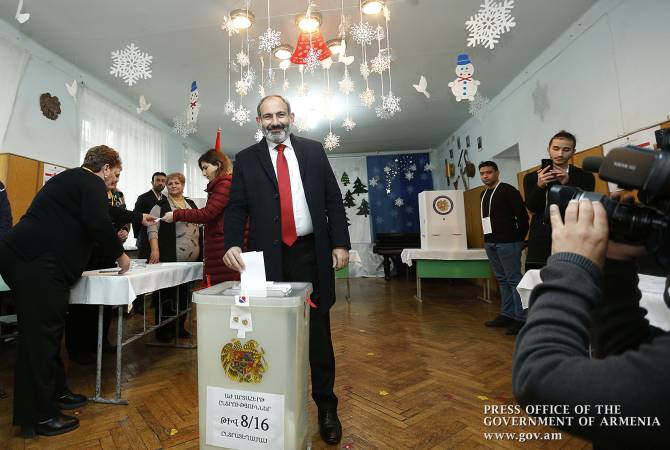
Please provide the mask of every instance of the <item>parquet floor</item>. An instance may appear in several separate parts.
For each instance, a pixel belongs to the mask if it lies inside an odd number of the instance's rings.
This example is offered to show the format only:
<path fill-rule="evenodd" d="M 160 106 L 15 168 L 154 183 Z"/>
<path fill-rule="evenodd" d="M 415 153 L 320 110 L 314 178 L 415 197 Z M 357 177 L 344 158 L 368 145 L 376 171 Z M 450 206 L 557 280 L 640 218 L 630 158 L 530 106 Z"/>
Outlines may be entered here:
<path fill-rule="evenodd" d="M 499 306 L 472 300 L 480 290 L 466 283 L 451 285 L 441 280 L 427 280 L 424 284 L 425 301 L 420 305 L 413 298 L 416 284 L 403 280 L 351 279 L 351 305 L 343 299 L 344 280 L 338 280 L 338 300 L 331 317 L 337 364 L 336 393 L 340 400 L 339 414 L 344 430 L 342 444 L 328 448 L 319 438 L 314 405 L 310 402 L 312 448 L 379 449 L 425 449 L 528 448 L 571 449 L 590 448 L 590 444 L 564 433 L 556 440 L 528 440 L 522 443 L 509 437 L 486 439 L 485 432 L 551 433 L 557 430 L 538 427 L 493 427 L 484 425 L 484 405 L 514 404 L 511 388 L 511 358 L 515 338 L 504 334 L 504 330 L 485 328 L 482 323 L 496 315 Z M 124 395 L 131 403 L 126 406 L 90 404 L 80 410 L 81 428 L 62 436 L 24 440 L 16 437 L 18 429 L 11 426 L 12 383 L 15 343 L 0 345 L 0 386 L 7 391 L 8 397 L 0 400 L 0 446 L 19 449 L 94 449 L 198 449 L 197 358 L 196 350 L 147 347 L 141 339 L 130 345 L 124 355 Z M 72 390 L 91 395 L 94 389 L 94 367 L 69 365 L 69 379 Z M 114 358 L 106 355 L 104 361 L 106 395 L 111 397 L 114 383 Z"/>

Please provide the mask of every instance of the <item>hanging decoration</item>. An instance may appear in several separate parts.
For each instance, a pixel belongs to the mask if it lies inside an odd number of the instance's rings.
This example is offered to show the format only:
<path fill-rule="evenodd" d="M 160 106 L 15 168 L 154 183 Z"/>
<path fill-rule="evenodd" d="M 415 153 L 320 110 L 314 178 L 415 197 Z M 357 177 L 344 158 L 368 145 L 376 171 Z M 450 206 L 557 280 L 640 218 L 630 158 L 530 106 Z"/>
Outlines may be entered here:
<path fill-rule="evenodd" d="M 111 56 L 113 64 L 110 70 L 110 74 L 123 79 L 130 87 L 141 79 L 148 79 L 152 77 L 151 64 L 154 57 L 142 52 L 133 42 L 121 50 L 112 51 Z"/>
<path fill-rule="evenodd" d="M 324 148 L 329 151 L 331 151 L 340 146 L 340 138 L 339 136 L 334 134 L 331 129 L 324 139 Z"/>
<path fill-rule="evenodd" d="M 351 117 L 347 115 L 344 119 L 342 123 L 342 127 L 347 131 L 351 131 L 355 128 L 357 124 L 356 123 Z"/>
<path fill-rule="evenodd" d="M 232 115 L 231 120 L 239 125 L 240 127 L 251 121 L 250 110 L 246 108 L 241 104 L 235 109 Z"/>
<path fill-rule="evenodd" d="M 228 56 L 227 73 L 228 77 L 227 82 L 227 99 L 223 109 L 225 116 L 231 115 L 234 111 L 236 107 L 235 102 L 231 98 L 231 74 L 233 67 L 231 56 L 231 38 L 233 34 L 238 34 L 240 30 L 233 26 L 232 19 L 228 16 L 224 16 L 223 22 L 221 27 L 223 31 L 227 31 L 228 37 Z"/>
<path fill-rule="evenodd" d="M 535 88 L 532 93 L 532 97 L 534 106 L 534 112 L 542 121 L 546 112 L 550 109 L 550 105 L 548 95 L 548 84 L 542 84 L 537 79 Z"/>
<path fill-rule="evenodd" d="M 486 97 L 477 92 L 474 97 L 474 99 L 470 102 L 468 110 L 470 114 L 480 120 L 482 120 L 484 115 L 487 111 L 490 100 Z"/>
<path fill-rule="evenodd" d="M 234 22 L 230 16 L 226 15 L 224 15 L 223 20 L 221 26 L 222 31 L 226 31 L 229 37 L 233 35 L 234 34 L 238 34 L 240 30 L 236 27 L 235 28 Z"/>
<path fill-rule="evenodd" d="M 452 90 L 457 102 L 465 99 L 473 101 L 478 88 L 480 81 L 473 79 L 474 67 L 468 55 L 464 53 L 457 56 L 457 65 L 454 72 L 457 74 L 457 79 L 449 83 L 448 85 Z"/>
<path fill-rule="evenodd" d="M 511 15 L 511 11 L 514 6 L 514 0 L 504 0 L 500 1 L 488 0 L 484 0 L 477 14 L 465 22 L 466 29 L 469 33 L 467 41 L 467 46 L 472 47 L 479 45 L 492 49 L 499 41 L 502 34 L 509 32 L 512 27 L 516 26 L 515 18 Z"/>
<path fill-rule="evenodd" d="M 69 95 L 73 98 L 74 102 L 76 103 L 77 98 L 78 84 L 76 80 L 73 80 L 71 84 L 69 84 L 65 83 L 65 85 Z"/>
<path fill-rule="evenodd" d="M 190 94 L 189 101 L 189 105 L 186 111 L 187 123 L 196 123 L 199 113 L 200 108 L 199 95 L 199 91 L 196 81 L 192 81 Z"/>
<path fill-rule="evenodd" d="M 189 123 L 186 118 L 186 114 L 185 112 L 178 115 L 173 118 L 173 132 L 185 138 L 189 135 L 195 133 L 197 130 L 194 123 Z"/>
<path fill-rule="evenodd" d="M 401 111 L 400 104 L 400 97 L 395 96 L 392 91 L 392 80 L 390 62 L 391 62 L 390 53 L 390 35 L 388 30 L 388 26 L 390 14 L 387 7 L 384 5 L 384 12 L 386 36 L 386 47 L 383 52 L 381 46 L 381 41 L 378 41 L 378 57 L 381 56 L 383 60 L 383 65 L 388 72 L 389 84 L 389 90 L 387 95 L 384 95 L 384 82 L 383 71 L 380 72 L 381 88 L 381 104 L 376 107 L 375 110 L 377 117 L 387 120 L 394 117 L 396 113 Z"/>
<path fill-rule="evenodd" d="M 144 95 L 140 95 L 138 102 L 139 106 L 136 108 L 137 114 L 140 114 L 149 110 L 151 106 L 151 103 L 148 103 Z"/>
<path fill-rule="evenodd" d="M 235 103 L 233 100 L 229 99 L 224 105 L 224 113 L 225 115 L 229 115 L 233 113 L 235 111 L 236 107 Z"/>
<path fill-rule="evenodd" d="M 276 47 L 281 44 L 281 32 L 273 29 L 269 27 L 270 17 L 268 12 L 268 27 L 265 33 L 259 37 L 259 46 L 258 44 L 259 51 L 263 51 L 269 53 Z M 268 1 L 268 10 L 269 8 L 269 0 Z"/>
<path fill-rule="evenodd" d="M 374 27 L 367 22 L 363 22 L 361 16 L 361 21 L 352 25 L 350 29 L 350 34 L 353 40 L 357 43 L 363 45 L 371 45 L 372 41 L 376 38 L 376 32 Z"/>
<path fill-rule="evenodd" d="M 427 88 L 427 81 L 424 75 L 420 76 L 419 84 L 414 84 L 412 85 L 417 92 L 420 93 L 424 94 L 426 98 L 430 99 L 430 93 L 426 90 Z"/>
<path fill-rule="evenodd" d="M 22 12 L 23 6 L 23 0 L 19 0 L 17 11 L 15 15 L 15 19 L 21 24 L 23 24 L 30 19 L 30 13 L 24 13 Z"/>
<path fill-rule="evenodd" d="M 262 140 L 264 136 L 262 131 L 263 130 L 257 129 L 255 133 L 254 138 L 256 142 L 260 142 Z"/>

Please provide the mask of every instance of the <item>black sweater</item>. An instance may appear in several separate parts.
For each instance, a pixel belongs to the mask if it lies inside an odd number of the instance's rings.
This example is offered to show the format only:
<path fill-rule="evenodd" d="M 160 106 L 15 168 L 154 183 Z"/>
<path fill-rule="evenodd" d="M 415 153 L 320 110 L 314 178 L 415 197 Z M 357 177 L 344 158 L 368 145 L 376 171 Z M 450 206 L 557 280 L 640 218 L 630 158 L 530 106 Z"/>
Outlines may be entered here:
<path fill-rule="evenodd" d="M 501 182 L 498 187 L 493 196 L 493 203 L 491 206 L 491 221 L 493 233 L 484 235 L 485 242 L 506 243 L 523 241 L 528 231 L 528 215 L 524 205 L 523 200 L 518 190 L 509 184 Z M 485 189 L 480 195 L 480 201 L 483 217 L 488 217 L 489 213 L 489 205 L 493 189 Z M 483 197 L 483 205 L 481 202 Z"/>
<path fill-rule="evenodd" d="M 115 259 L 123 253 L 123 249 L 119 241 L 110 215 L 105 184 L 98 176 L 83 168 L 75 168 L 67 170 L 50 179 L 36 195 L 26 213 L 15 227 L 8 232 L 4 239 L 9 246 L 22 258 L 29 261 L 45 253 L 52 253 L 60 262 L 69 283 L 74 283 L 81 275 L 89 259 L 94 243 L 98 243 L 106 254 L 112 255 Z"/>
<path fill-rule="evenodd" d="M 528 320 L 517 338 L 513 370 L 513 384 L 515 396 L 521 405 L 566 404 L 573 410 L 576 405 L 591 405 L 596 427 L 582 427 L 577 424 L 577 414 L 572 426 L 564 429 L 594 442 L 594 448 L 667 448 L 670 435 L 670 399 L 667 383 L 670 378 L 670 334 L 649 325 L 645 310 L 638 305 L 641 297 L 635 263 L 608 260 L 603 274 L 590 260 L 572 253 L 560 253 L 550 257 L 547 265 L 541 272 L 543 283 L 536 287 L 531 294 Z M 593 407 L 598 404 L 620 405 L 620 417 L 656 417 L 661 426 L 602 426 L 601 419 L 618 416 L 614 414 L 597 414 Z M 596 358 L 589 359 L 590 336 Z"/>

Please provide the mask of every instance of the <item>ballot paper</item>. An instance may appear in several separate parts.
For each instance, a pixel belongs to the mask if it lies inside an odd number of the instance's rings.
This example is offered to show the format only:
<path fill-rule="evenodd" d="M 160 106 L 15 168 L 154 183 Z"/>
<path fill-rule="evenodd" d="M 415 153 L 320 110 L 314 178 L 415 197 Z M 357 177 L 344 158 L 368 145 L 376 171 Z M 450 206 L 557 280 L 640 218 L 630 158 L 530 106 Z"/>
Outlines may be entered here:
<path fill-rule="evenodd" d="M 247 252 L 240 254 L 245 264 L 245 268 L 241 273 L 241 285 L 240 292 L 248 295 L 261 296 L 266 296 L 266 279 L 263 252 L 257 252 Z"/>

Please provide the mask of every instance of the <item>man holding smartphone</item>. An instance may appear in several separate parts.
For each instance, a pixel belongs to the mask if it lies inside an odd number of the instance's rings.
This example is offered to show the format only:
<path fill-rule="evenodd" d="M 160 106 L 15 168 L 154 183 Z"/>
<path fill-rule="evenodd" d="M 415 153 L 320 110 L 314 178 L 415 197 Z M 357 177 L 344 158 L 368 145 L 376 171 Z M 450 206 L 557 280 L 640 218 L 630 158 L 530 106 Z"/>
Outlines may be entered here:
<path fill-rule="evenodd" d="M 549 159 L 543 159 L 540 170 L 527 174 L 524 178 L 525 203 L 527 208 L 534 215 L 531 219 L 525 270 L 539 269 L 545 266 L 547 259 L 551 253 L 551 226 L 544 218 L 546 207 L 548 189 L 554 184 L 559 183 L 563 185 L 575 186 L 587 191 L 593 191 L 595 187 L 595 179 L 594 175 L 570 164 L 571 159 L 575 152 L 576 138 L 572 133 L 562 130 L 550 138 L 548 149 Z"/>

